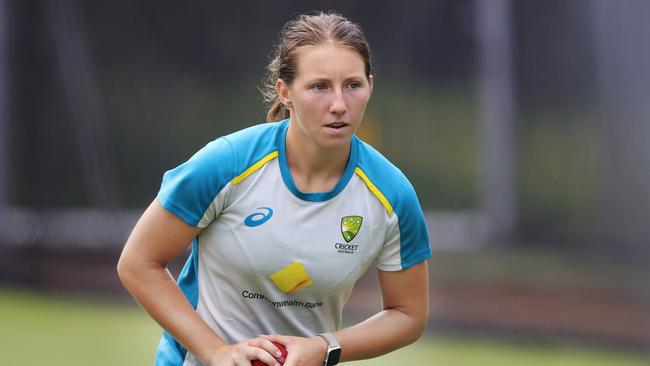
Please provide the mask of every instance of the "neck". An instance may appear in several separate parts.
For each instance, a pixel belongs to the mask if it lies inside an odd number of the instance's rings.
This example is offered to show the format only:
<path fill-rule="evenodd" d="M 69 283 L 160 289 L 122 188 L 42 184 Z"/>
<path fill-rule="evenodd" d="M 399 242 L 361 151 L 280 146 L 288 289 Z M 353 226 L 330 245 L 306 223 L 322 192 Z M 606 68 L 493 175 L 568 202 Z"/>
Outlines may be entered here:
<path fill-rule="evenodd" d="M 306 193 L 315 192 L 326 192 L 332 190 L 337 184 L 344 172 L 349 159 L 350 149 L 350 144 L 335 148 L 323 148 L 317 145 L 312 141 L 301 131 L 299 126 L 291 124 L 287 132 L 286 139 L 286 154 L 289 167 L 294 182 L 299 190 Z"/>

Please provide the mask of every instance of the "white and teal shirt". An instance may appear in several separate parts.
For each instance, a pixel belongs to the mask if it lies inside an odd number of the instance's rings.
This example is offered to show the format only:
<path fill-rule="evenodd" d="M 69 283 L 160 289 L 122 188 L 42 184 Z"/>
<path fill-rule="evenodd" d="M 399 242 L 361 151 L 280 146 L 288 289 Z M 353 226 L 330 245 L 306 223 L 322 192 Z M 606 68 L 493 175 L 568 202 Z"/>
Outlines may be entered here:
<path fill-rule="evenodd" d="M 211 142 L 180 166 L 165 173 L 158 198 L 162 206 L 189 224 L 203 229 L 192 243 L 192 253 L 178 279 L 179 286 L 198 313 L 217 334 L 230 344 L 264 334 L 273 333 L 306 337 L 340 328 L 342 309 L 355 283 L 372 263 L 381 271 L 400 271 L 428 259 L 431 253 L 424 217 L 414 190 L 405 176 L 381 154 L 355 136 L 352 140 L 348 164 L 339 182 L 331 192 L 305 193 L 298 190 L 290 173 L 285 152 L 285 139 L 289 120 L 267 123 L 248 128 Z M 159 343 L 156 365 L 199 365 L 198 361 L 166 332 Z"/>

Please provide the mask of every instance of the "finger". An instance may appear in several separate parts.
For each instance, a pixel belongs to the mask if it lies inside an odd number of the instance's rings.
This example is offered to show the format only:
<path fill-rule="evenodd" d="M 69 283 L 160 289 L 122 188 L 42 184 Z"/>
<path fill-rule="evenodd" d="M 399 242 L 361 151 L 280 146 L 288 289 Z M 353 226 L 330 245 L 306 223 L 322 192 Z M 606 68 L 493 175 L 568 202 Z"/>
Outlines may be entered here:
<path fill-rule="evenodd" d="M 282 357 L 282 353 L 280 349 L 268 338 L 259 337 L 249 341 L 249 344 L 261 348 L 265 350 L 276 358 Z"/>
<path fill-rule="evenodd" d="M 277 334 L 269 334 L 267 335 L 261 335 L 260 337 L 267 339 L 272 342 L 276 342 L 282 344 L 286 347 L 290 342 L 290 337 Z"/>
<path fill-rule="evenodd" d="M 250 361 L 255 360 L 259 360 L 269 365 L 276 366 L 280 366 L 280 365 L 274 356 L 266 350 L 262 348 L 255 346 L 250 346 L 246 348 L 246 358 Z M 271 344 L 271 346 L 276 347 Z"/>

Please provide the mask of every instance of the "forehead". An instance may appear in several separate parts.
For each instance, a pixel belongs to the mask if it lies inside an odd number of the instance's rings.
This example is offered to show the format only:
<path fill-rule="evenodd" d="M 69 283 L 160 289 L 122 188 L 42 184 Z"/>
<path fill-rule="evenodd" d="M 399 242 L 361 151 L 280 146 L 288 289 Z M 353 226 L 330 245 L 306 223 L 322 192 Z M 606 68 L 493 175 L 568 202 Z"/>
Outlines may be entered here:
<path fill-rule="evenodd" d="M 339 45 L 329 43 L 321 45 L 300 47 L 296 52 L 297 78 L 332 77 L 337 76 L 343 76 L 347 77 L 356 76 L 365 76 L 365 63 L 361 55 L 355 50 Z"/>

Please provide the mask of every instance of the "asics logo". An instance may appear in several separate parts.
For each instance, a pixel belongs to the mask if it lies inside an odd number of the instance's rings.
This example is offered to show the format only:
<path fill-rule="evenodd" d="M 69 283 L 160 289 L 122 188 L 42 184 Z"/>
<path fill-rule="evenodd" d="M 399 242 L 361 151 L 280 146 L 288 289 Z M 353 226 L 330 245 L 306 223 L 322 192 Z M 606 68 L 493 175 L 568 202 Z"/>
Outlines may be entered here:
<path fill-rule="evenodd" d="M 244 221 L 244 225 L 251 227 L 256 227 L 261 225 L 268 221 L 272 217 L 273 213 L 272 209 L 268 207 L 260 207 L 256 210 L 263 210 L 266 212 L 256 212 L 246 217 Z"/>

